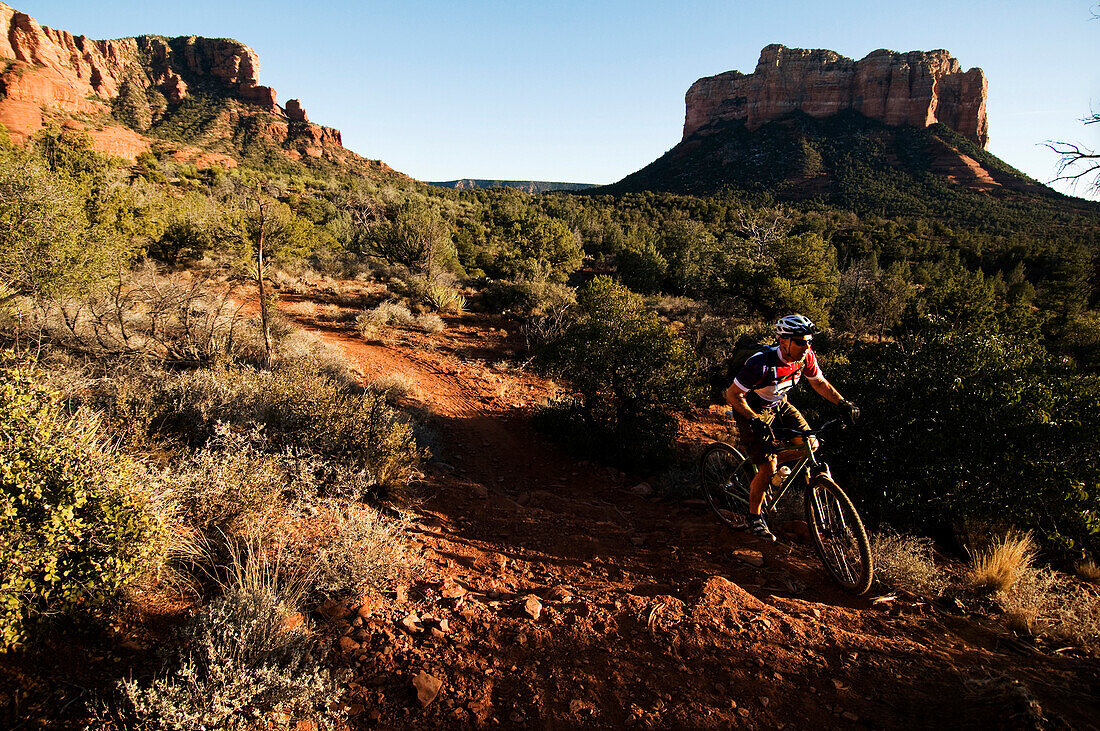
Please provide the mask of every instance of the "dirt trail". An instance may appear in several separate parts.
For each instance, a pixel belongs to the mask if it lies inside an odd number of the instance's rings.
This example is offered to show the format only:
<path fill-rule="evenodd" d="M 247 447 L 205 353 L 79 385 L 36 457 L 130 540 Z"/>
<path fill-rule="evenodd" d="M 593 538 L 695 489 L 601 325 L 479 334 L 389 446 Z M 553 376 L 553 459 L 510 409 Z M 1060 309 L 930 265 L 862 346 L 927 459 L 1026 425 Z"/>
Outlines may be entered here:
<path fill-rule="evenodd" d="M 306 302 L 283 297 L 293 318 L 341 353 L 364 383 L 398 372 L 414 384 L 409 400 L 427 415 L 439 438 L 424 482 L 425 498 L 412 509 L 412 532 L 429 566 L 426 578 L 392 601 L 323 608 L 332 621 L 334 662 L 352 669 L 346 700 L 354 728 L 527 727 L 759 728 L 808 727 L 942 728 L 1099 727 L 1100 668 L 1094 658 L 1045 653 L 1016 641 L 976 617 L 901 598 L 879 603 L 847 596 L 828 581 L 810 548 L 791 537 L 772 547 L 718 525 L 699 501 L 662 502 L 630 491 L 642 478 L 576 460 L 531 429 L 530 412 L 554 387 L 531 375 L 493 367 L 516 343 L 499 323 L 481 315 L 451 318 L 444 333 L 401 344 L 366 343 L 350 326 L 326 321 Z"/>

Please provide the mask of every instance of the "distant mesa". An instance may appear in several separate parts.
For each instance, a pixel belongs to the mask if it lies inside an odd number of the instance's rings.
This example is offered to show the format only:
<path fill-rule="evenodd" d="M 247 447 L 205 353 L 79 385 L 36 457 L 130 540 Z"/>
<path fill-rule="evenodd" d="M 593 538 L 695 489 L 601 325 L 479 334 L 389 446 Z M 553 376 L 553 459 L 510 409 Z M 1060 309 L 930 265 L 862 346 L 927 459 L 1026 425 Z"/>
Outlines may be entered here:
<path fill-rule="evenodd" d="M 897 52 L 878 49 L 857 62 L 829 50 L 794 49 L 772 44 L 762 50 L 754 73 L 727 72 L 697 80 L 686 93 L 683 139 L 658 159 L 614 184 L 593 190 L 597 194 L 651 191 L 697 195 L 736 191 L 783 200 L 818 199 L 863 210 L 913 212 L 958 194 L 1049 197 L 1059 195 L 988 153 L 987 78 L 981 69 L 964 70 L 947 50 Z"/>
<path fill-rule="evenodd" d="M 218 101 L 217 118 L 208 120 L 198 139 L 187 141 L 177 152 L 213 146 L 215 154 L 195 156 L 196 164 L 215 159 L 222 164 L 235 164 L 233 147 L 239 139 L 259 140 L 279 149 L 289 159 L 323 158 L 333 162 L 391 172 L 382 162 L 365 160 L 343 148 L 340 130 L 311 123 L 299 100 L 288 100 L 285 109 L 278 105 L 275 89 L 259 84 L 259 58 L 254 50 L 237 41 L 193 36 L 168 38 L 153 35 L 99 41 L 40 25 L 35 19 L 0 2 L 0 121 L 19 142 L 40 130 L 48 118 L 63 122 L 68 129 L 80 125 L 72 120 L 93 120 L 83 126 L 99 151 L 131 159 L 163 141 L 144 133 L 159 119 L 166 119 L 187 100 L 200 97 Z M 130 109 L 130 120 L 118 116 L 119 106 Z"/>
<path fill-rule="evenodd" d="M 503 187 L 512 188 L 533 194 L 554 191 L 580 191 L 595 187 L 595 184 L 560 182 L 537 181 L 496 180 L 477 179 L 458 179 L 460 180 L 428 182 L 431 186 L 461 190 L 467 190 L 481 188 L 496 188 Z"/>
<path fill-rule="evenodd" d="M 736 70 L 697 80 L 686 93 L 685 139 L 717 123 L 743 119 L 749 131 L 798 111 L 819 119 L 849 110 L 891 126 L 908 125 L 924 128 L 939 122 L 984 148 L 988 146 L 989 136 L 986 112 L 987 80 L 980 67 L 963 72 L 958 61 L 946 50 L 898 52 L 878 49 L 857 62 L 829 50 L 796 49 L 773 43 L 762 50 L 754 73 L 746 75 Z"/>

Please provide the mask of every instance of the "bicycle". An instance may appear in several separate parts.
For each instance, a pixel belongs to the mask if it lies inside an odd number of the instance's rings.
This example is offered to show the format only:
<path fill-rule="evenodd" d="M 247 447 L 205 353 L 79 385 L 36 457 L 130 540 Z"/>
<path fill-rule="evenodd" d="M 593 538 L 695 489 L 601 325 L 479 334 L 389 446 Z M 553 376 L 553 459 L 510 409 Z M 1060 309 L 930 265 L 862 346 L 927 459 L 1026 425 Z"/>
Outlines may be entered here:
<path fill-rule="evenodd" d="M 825 423 L 817 429 L 803 430 L 774 428 L 775 437 L 803 437 L 803 445 L 782 445 L 777 439 L 767 444 L 767 451 L 803 450 L 802 455 L 782 463 L 792 468 L 779 487 L 768 487 L 761 514 L 771 512 L 802 474 L 806 472 L 805 507 L 806 520 L 816 551 L 829 573 L 845 590 L 857 595 L 865 594 L 872 584 L 873 566 L 866 530 L 851 500 L 832 478 L 828 465 L 818 460 L 810 445 L 811 439 L 843 423 L 838 418 Z M 734 520 L 747 513 L 750 483 L 758 470 L 751 460 L 734 447 L 723 442 L 714 442 L 704 450 L 700 459 L 700 484 L 708 505 L 723 523 L 731 528 L 742 529 L 747 526 Z"/>

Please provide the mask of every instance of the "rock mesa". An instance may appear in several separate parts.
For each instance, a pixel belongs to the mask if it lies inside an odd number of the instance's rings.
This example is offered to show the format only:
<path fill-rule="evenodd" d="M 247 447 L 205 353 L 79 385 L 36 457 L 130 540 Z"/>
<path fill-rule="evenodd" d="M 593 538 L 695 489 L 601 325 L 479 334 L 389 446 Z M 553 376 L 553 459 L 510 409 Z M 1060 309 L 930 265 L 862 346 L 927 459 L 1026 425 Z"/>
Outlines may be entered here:
<path fill-rule="evenodd" d="M 987 79 L 979 67 L 963 72 L 958 61 L 945 50 L 898 52 L 878 49 L 857 62 L 828 50 L 794 49 L 775 44 L 763 48 L 754 74 L 731 71 L 697 80 L 686 93 L 685 139 L 716 122 L 744 120 L 749 130 L 798 110 L 818 119 L 851 110 L 890 125 L 928 126 L 940 122 L 985 148 L 989 143 L 986 111 Z"/>

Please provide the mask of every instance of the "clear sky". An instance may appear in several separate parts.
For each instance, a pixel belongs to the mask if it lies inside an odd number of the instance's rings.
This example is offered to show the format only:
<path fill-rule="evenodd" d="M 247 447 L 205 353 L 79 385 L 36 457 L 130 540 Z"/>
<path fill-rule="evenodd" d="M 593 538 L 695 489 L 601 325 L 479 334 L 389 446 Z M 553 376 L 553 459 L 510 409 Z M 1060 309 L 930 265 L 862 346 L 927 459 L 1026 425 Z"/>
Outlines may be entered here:
<path fill-rule="evenodd" d="M 881 47 L 898 51 L 948 49 L 965 68 L 982 67 L 989 80 L 990 151 L 1044 183 L 1054 177 L 1055 154 L 1040 145 L 1047 139 L 1072 140 L 1100 149 L 1100 124 L 1085 127 L 1080 119 L 1100 106 L 1100 21 L 1098 0 L 932 0 L 889 3 L 878 0 L 669 1 L 643 0 L 500 0 L 274 1 L 4 0 L 46 25 L 99 39 L 146 34 L 232 37 L 254 48 L 260 56 L 260 83 L 277 89 L 279 104 L 298 97 L 314 122 L 342 129 L 344 146 L 422 180 L 476 178 L 611 183 L 652 161 L 681 140 L 685 92 L 696 79 L 733 69 L 751 73 L 765 44 L 831 49 L 856 60 Z"/>

